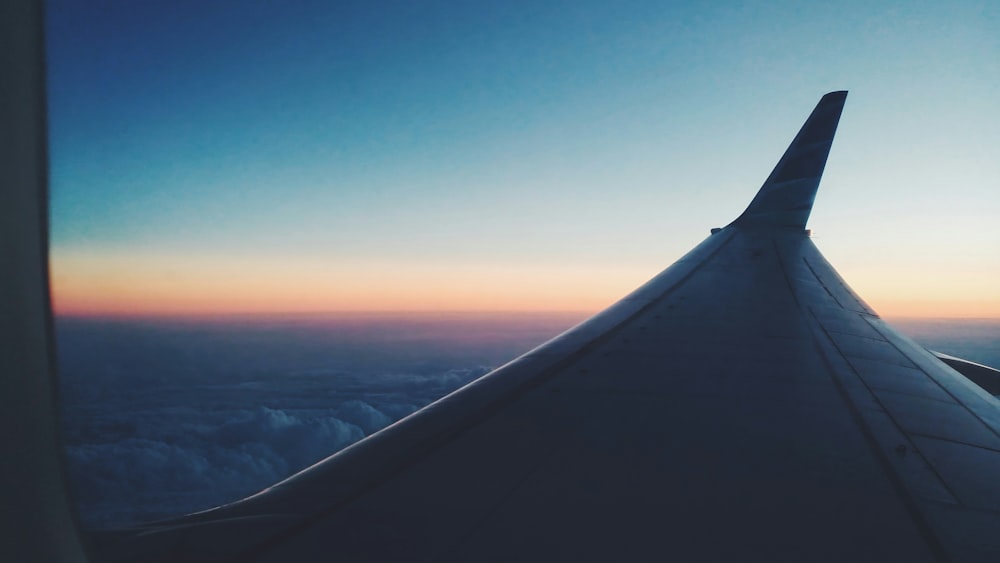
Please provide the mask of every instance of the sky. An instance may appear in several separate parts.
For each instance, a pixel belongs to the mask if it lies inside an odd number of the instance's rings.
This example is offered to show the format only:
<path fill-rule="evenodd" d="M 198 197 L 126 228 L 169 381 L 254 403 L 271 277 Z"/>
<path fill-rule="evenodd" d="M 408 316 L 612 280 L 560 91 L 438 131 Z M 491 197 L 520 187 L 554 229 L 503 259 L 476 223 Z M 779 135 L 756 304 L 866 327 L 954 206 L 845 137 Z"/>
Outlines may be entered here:
<path fill-rule="evenodd" d="M 1000 106 L 1000 7 L 994 2 L 530 2 L 104 1 L 50 0 L 47 18 L 51 183 L 51 263 L 55 310 L 62 315 L 151 315 L 380 310 L 596 311 L 625 295 L 742 211 L 822 94 L 844 88 L 850 92 L 809 226 L 816 243 L 852 287 L 885 316 L 1000 317 Z"/>

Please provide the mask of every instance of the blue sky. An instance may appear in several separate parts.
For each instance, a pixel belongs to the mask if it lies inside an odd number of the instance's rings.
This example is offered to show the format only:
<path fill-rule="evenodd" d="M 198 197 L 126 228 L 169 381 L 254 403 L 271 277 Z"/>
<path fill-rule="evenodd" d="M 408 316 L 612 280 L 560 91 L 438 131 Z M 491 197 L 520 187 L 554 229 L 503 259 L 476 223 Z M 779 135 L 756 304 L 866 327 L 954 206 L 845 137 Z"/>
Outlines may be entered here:
<path fill-rule="evenodd" d="M 692 2 L 79 2 L 49 1 L 48 17 L 53 266 L 57 308 L 156 310 L 156 303 L 174 302 L 176 310 L 383 308 L 596 308 L 615 300 L 741 212 L 822 93 L 843 88 L 851 91 L 811 223 L 817 243 L 848 281 L 879 310 L 890 314 L 998 316 L 1000 178 L 1000 8 L 989 2 L 731 2 L 708 5 Z"/>

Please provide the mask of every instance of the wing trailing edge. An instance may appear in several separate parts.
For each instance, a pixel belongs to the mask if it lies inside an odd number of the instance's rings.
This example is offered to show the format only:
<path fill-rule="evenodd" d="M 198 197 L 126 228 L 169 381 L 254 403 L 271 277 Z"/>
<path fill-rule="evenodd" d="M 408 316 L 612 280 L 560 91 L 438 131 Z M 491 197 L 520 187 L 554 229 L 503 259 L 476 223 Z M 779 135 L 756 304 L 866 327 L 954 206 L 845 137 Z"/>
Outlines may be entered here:
<path fill-rule="evenodd" d="M 819 184 L 846 99 L 847 91 L 834 91 L 823 96 L 745 211 L 731 224 L 736 225 L 804 229 L 811 211 Z"/>

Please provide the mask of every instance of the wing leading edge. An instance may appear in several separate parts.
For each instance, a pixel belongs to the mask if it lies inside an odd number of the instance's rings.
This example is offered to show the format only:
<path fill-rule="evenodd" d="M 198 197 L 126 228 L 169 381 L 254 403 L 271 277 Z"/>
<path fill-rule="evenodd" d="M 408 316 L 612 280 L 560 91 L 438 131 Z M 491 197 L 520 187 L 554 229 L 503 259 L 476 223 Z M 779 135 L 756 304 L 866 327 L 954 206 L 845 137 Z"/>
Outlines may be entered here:
<path fill-rule="evenodd" d="M 411 416 L 248 499 L 202 513 L 103 536 L 98 551 L 108 560 L 311 561 L 337 557 L 352 561 L 660 560 L 673 558 L 799 560 L 996 560 L 999 488 L 991 478 L 1000 468 L 1000 419 L 994 399 L 888 326 L 845 284 L 803 231 L 847 93 L 825 95 L 745 212 L 656 277 L 602 313 Z"/>

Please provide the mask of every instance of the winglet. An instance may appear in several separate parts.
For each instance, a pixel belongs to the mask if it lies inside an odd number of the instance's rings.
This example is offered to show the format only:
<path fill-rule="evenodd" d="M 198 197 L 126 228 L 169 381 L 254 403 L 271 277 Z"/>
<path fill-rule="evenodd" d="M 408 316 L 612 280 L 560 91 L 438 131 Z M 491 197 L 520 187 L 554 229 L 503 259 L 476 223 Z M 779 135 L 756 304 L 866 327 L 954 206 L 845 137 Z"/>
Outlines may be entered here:
<path fill-rule="evenodd" d="M 812 208 L 814 200 L 847 95 L 847 91 L 835 91 L 823 96 L 748 207 L 732 224 L 739 225 L 781 227 L 804 229 Z"/>

